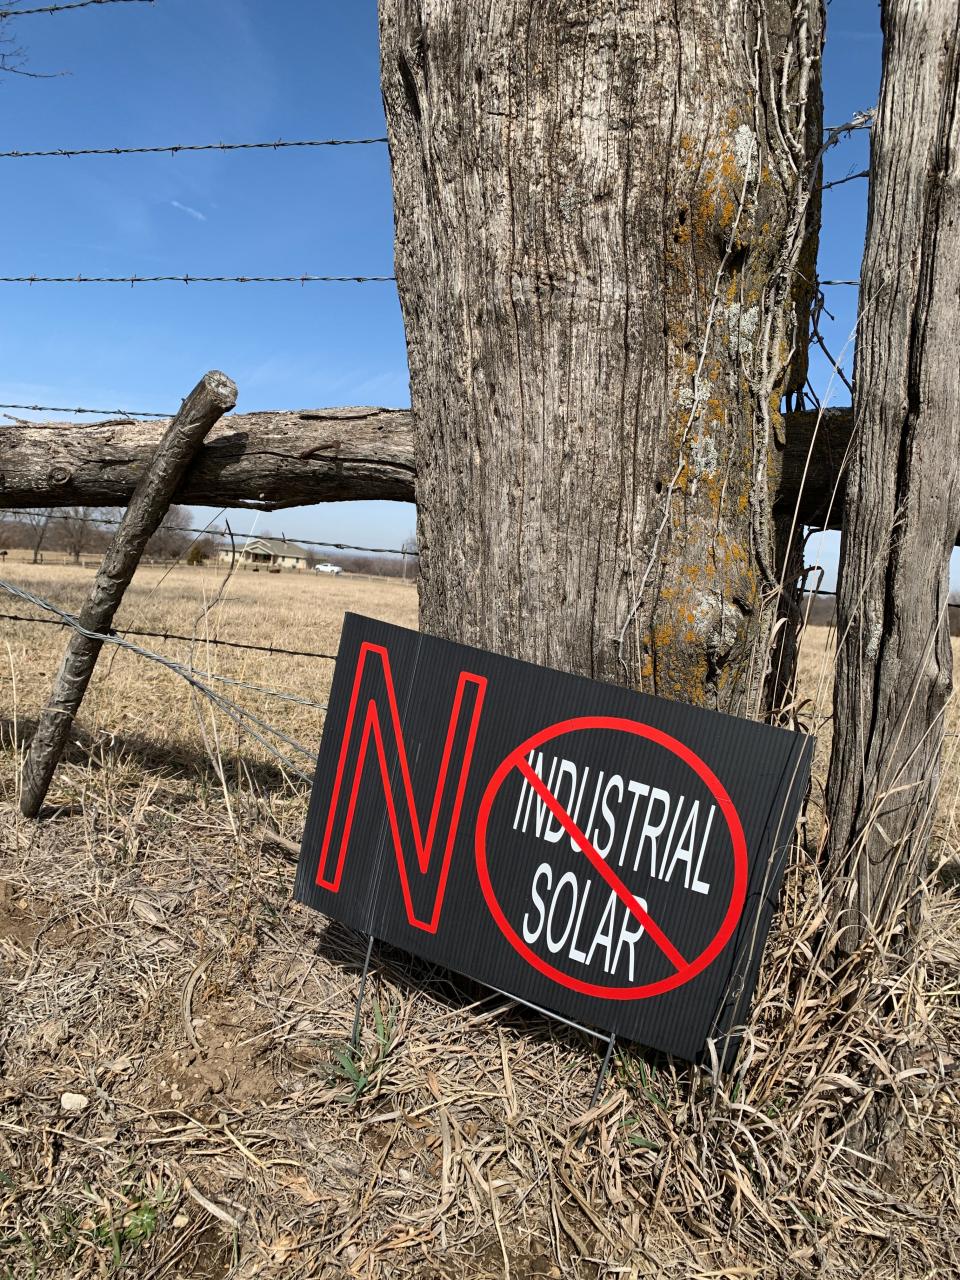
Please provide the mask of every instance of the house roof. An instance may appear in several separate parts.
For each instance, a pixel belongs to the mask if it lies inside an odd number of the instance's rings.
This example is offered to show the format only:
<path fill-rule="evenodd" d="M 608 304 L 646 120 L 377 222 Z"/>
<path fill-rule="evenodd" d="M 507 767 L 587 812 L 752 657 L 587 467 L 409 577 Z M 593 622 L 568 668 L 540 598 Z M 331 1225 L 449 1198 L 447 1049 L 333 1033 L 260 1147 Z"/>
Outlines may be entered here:
<path fill-rule="evenodd" d="M 281 539 L 256 537 L 247 540 L 241 548 L 241 552 L 251 551 L 280 556 L 288 556 L 307 559 L 308 553 L 304 548 L 293 542 Z"/>

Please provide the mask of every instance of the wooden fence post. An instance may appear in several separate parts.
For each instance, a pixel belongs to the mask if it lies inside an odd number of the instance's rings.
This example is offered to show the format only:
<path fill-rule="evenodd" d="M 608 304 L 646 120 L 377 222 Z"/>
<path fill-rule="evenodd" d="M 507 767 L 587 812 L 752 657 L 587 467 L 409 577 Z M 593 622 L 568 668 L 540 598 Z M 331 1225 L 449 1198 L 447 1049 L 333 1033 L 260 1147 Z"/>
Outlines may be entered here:
<path fill-rule="evenodd" d="M 207 372 L 183 403 L 142 476 L 100 566 L 89 597 L 78 618 L 85 630 L 102 633 L 109 629 L 148 540 L 160 524 L 195 453 L 214 424 L 236 403 L 237 389 L 232 380 L 219 371 Z M 41 716 L 25 763 L 20 808 L 25 817 L 34 818 L 38 815 L 95 666 L 103 641 L 75 631 L 70 639 L 48 703 Z"/>

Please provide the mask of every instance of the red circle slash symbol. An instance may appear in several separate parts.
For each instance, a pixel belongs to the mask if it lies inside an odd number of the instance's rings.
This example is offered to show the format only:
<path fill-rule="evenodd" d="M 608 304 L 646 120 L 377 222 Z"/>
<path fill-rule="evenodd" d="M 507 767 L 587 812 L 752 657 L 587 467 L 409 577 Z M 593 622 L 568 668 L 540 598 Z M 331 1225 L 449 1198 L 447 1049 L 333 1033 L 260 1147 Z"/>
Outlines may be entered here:
<path fill-rule="evenodd" d="M 717 958 L 732 935 L 740 919 L 746 898 L 747 878 L 747 847 L 740 819 L 730 797 L 712 770 L 689 747 L 662 731 L 643 723 L 616 717 L 590 716 L 562 721 L 540 730 L 510 752 L 493 774 L 480 805 L 477 822 L 475 851 L 478 876 L 487 905 L 506 940 L 525 960 L 545 976 L 571 990 L 593 997 L 611 1000 L 638 1000 L 662 994 L 693 980 Z M 718 931 L 694 959 L 686 960 L 562 807 L 527 761 L 528 754 L 562 734 L 596 729 L 621 732 L 646 739 L 676 755 L 698 776 L 713 797 L 724 818 L 732 843 L 733 877 L 730 901 Z M 493 805 L 503 785 L 514 769 L 520 772 L 599 875 L 641 925 L 676 971 L 669 976 L 653 983 L 618 987 L 588 982 L 562 972 L 535 953 L 517 933 L 503 911 L 493 889 L 488 866 L 487 830 Z"/>

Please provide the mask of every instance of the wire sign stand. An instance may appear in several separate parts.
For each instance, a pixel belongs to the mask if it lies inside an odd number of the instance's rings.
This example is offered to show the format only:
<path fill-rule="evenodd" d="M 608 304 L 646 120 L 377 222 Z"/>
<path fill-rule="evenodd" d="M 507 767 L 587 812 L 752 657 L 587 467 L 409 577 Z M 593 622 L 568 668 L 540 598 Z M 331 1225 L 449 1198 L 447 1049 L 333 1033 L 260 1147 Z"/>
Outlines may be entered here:
<path fill-rule="evenodd" d="M 611 1063 L 616 1041 L 616 1033 L 612 1032 L 607 1036 L 595 1029 L 582 1025 L 515 995 L 484 983 L 490 990 L 541 1015 L 549 1020 L 556 1021 L 595 1039 L 605 1041 L 606 1047 L 587 1111 L 592 1112 L 599 1100 Z M 372 934 L 367 936 L 367 945 L 355 1004 L 350 1043 L 351 1050 L 355 1053 L 359 1050 L 363 1003 L 368 979 L 375 938 Z M 586 1137 L 585 1132 L 578 1141 L 577 1146 L 581 1146 Z"/>

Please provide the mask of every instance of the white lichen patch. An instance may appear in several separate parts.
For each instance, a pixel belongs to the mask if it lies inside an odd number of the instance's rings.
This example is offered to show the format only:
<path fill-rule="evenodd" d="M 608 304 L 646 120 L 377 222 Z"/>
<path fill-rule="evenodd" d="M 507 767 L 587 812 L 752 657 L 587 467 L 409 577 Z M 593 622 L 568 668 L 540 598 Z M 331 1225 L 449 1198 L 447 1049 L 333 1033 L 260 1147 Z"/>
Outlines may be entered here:
<path fill-rule="evenodd" d="M 875 659 L 879 651 L 880 643 L 882 636 L 882 629 L 879 621 L 873 621 L 870 626 L 867 636 L 866 651 L 866 655 L 869 660 Z"/>
<path fill-rule="evenodd" d="M 702 431 L 691 443 L 689 450 L 690 465 L 695 477 L 701 478 L 718 470 L 720 460 L 715 439 L 712 435 Z"/>
<path fill-rule="evenodd" d="M 739 302 L 735 301 L 728 304 L 726 308 L 726 315 L 728 330 L 728 340 L 731 351 L 736 354 L 742 349 L 752 347 L 759 327 L 760 317 L 759 307 L 755 304 L 744 308 Z"/>
<path fill-rule="evenodd" d="M 735 131 L 733 136 L 732 147 L 735 160 L 739 168 L 746 178 L 752 177 L 756 169 L 757 159 L 759 149 L 756 134 L 745 124 L 741 124 Z"/>
<path fill-rule="evenodd" d="M 706 648 L 716 659 L 722 660 L 727 657 L 736 642 L 742 620 L 741 614 L 733 604 L 717 593 L 706 591 L 694 607 L 692 628 Z"/>
<path fill-rule="evenodd" d="M 682 387 L 677 394 L 678 405 L 682 408 L 689 411 L 706 403 L 714 392 L 714 383 L 709 379 L 695 379 L 694 387 Z"/>

